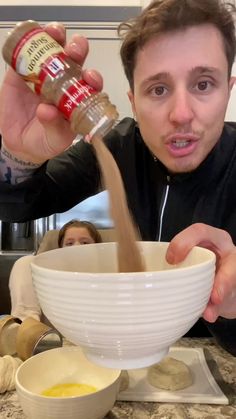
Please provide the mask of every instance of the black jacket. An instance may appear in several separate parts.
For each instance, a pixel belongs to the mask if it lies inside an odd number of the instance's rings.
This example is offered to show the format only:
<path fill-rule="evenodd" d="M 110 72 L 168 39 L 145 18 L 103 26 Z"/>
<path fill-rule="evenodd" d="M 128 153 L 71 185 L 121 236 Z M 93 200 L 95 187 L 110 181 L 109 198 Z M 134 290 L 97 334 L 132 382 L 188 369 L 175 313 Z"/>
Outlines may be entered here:
<path fill-rule="evenodd" d="M 140 229 L 143 240 L 154 240 L 159 236 L 160 222 L 160 214 L 167 185 L 169 185 L 169 190 L 163 218 L 161 240 L 169 240 L 182 229 L 195 222 L 203 222 L 229 231 L 236 245 L 236 124 L 226 124 L 220 140 L 204 162 L 193 173 L 170 176 L 159 161 L 155 159 L 141 138 L 138 128 L 134 121 L 126 117 L 106 138 L 106 142 L 116 160 L 122 175 L 130 209 Z M 99 168 L 92 147 L 81 141 L 37 170 L 32 178 L 15 186 L 2 182 L 0 186 L 0 219 L 4 221 L 20 222 L 38 218 L 58 212 L 64 212 L 101 189 Z"/>
<path fill-rule="evenodd" d="M 127 195 L 128 205 L 139 228 L 143 240 L 156 240 L 169 241 L 180 231 L 195 222 L 202 222 L 228 231 L 236 245 L 236 123 L 226 123 L 219 141 L 203 163 L 193 173 L 170 176 L 163 165 L 155 158 L 142 140 L 138 127 L 133 119 L 125 118 L 108 134 L 105 140 L 120 169 Z M 50 161 L 37 170 L 32 178 L 15 186 L 4 183 L 0 183 L 0 216 L 1 220 L 18 222 L 33 219 L 68 210 L 81 201 L 102 189 L 99 168 L 92 147 L 81 140 L 59 156 Z M 234 337 L 233 350 L 236 356 L 236 321 L 227 321 L 227 326 L 232 325 L 228 331 L 229 338 L 225 337 L 225 341 L 232 339 L 231 333 Z M 212 332 L 214 325 L 207 324 Z M 221 333 L 222 328 L 216 332 Z"/>

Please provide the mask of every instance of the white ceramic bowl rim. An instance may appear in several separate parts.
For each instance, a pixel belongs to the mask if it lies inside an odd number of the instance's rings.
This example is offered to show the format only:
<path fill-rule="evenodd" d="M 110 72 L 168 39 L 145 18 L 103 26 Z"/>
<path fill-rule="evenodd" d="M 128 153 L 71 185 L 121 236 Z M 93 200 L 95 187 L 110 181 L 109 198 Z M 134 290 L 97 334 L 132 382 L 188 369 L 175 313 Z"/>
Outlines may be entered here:
<path fill-rule="evenodd" d="M 33 392 L 25 388 L 20 382 L 18 377 L 21 370 L 21 369 L 25 367 L 26 363 L 30 362 L 32 358 L 29 358 L 29 359 L 23 362 L 18 368 L 16 372 L 15 380 L 17 383 L 18 388 L 22 391 L 29 397 L 33 396 L 36 400 L 48 399 L 52 398 L 54 400 L 65 400 L 66 402 L 73 399 L 83 399 L 90 398 L 92 394 L 98 394 L 103 391 L 111 385 L 118 380 L 121 374 L 121 370 L 119 369 L 115 369 L 113 368 L 112 370 L 117 373 L 117 377 L 112 380 L 108 385 L 106 385 L 98 390 L 97 390 L 92 393 L 84 394 L 86 395 L 77 396 L 57 397 L 44 396 L 44 395 Z M 44 352 L 34 355 L 34 357 L 43 356 Z M 67 351 L 68 347 L 64 347 L 62 348 L 58 348 Z M 73 350 L 71 346 L 68 350 Z M 53 352 L 54 349 L 49 350 Z M 76 351 L 76 346 L 75 349 Z"/>
<path fill-rule="evenodd" d="M 143 273 L 153 274 L 157 272 L 161 272 L 161 274 L 165 276 L 169 276 L 169 273 L 181 269 L 182 273 L 187 272 L 193 268 L 198 269 L 202 269 L 205 265 L 209 265 L 209 262 L 215 263 L 216 259 L 216 256 L 214 252 L 208 249 L 196 245 L 193 249 L 201 249 L 202 252 L 209 255 L 209 259 L 205 260 L 205 261 L 193 263 L 189 266 L 179 266 L 179 268 L 177 263 L 175 269 L 174 265 L 170 269 L 166 268 L 163 270 L 147 270 L 143 272 L 128 272 L 130 273 L 122 272 L 97 272 L 79 271 L 74 271 L 74 273 L 78 273 L 87 276 L 96 276 L 100 273 L 103 278 L 108 277 L 112 274 L 115 277 L 123 278 L 121 277 L 127 277 L 127 274 L 135 274 L 135 278 L 143 277 Z M 72 271 L 64 270 L 60 269 L 60 270 L 52 268 L 44 268 L 41 264 L 37 264 L 37 258 L 40 259 L 41 255 L 45 255 L 51 252 L 63 250 L 59 248 L 42 253 L 35 256 L 36 260 L 31 262 L 31 266 L 37 268 L 39 267 L 41 271 L 47 274 L 52 271 L 58 275 L 68 273 L 73 273 Z M 110 242 L 108 243 L 94 243 L 85 246 L 96 246 L 113 245 L 117 242 Z M 160 242 L 165 245 L 170 244 L 167 242 Z"/>

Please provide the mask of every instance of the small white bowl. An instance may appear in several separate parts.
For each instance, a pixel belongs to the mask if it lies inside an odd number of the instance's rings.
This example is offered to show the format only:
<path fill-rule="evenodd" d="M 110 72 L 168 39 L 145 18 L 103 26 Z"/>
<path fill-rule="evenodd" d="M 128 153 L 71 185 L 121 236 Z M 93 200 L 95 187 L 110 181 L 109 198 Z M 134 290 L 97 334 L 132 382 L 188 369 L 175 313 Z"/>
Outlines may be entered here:
<path fill-rule="evenodd" d="M 167 353 L 170 346 L 186 333 L 202 314 L 209 299 L 214 279 L 215 265 L 215 253 L 196 246 L 181 264 L 174 266 L 167 264 L 165 257 L 168 243 L 152 242 L 140 242 L 139 245 L 146 264 L 146 272 L 117 273 L 116 243 L 101 243 L 53 250 L 37 255 L 32 264 L 33 281 L 42 310 L 55 327 L 70 341 L 82 347 L 86 355 L 92 362 L 113 368 L 130 369 L 145 367 L 160 361 Z"/>
<path fill-rule="evenodd" d="M 64 347 L 49 350 L 36 355 L 25 361 L 18 369 L 16 375 L 16 388 L 20 403 L 27 418 L 34 419 L 101 419 L 111 410 L 114 404 L 119 390 L 120 382 L 120 370 L 114 370 L 101 367 L 93 364 L 86 359 L 81 349 L 77 347 Z M 94 386 L 99 390 L 95 392 L 84 396 L 60 397 L 49 397 L 41 395 L 42 391 L 56 384 L 69 383 L 83 383 Z"/>

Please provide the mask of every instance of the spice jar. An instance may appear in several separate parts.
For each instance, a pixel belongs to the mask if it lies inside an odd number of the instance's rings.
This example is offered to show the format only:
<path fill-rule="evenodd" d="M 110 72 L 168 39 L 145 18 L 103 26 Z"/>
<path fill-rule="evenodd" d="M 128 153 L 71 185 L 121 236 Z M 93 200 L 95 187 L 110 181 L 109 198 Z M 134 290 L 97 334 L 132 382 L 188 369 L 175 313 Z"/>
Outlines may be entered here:
<path fill-rule="evenodd" d="M 29 317 L 24 320 L 19 327 L 16 338 L 16 347 L 17 353 L 20 359 L 25 360 L 34 355 L 41 352 L 54 348 L 61 347 L 63 343 L 61 334 L 57 330 L 52 327 L 34 319 Z"/>
<path fill-rule="evenodd" d="M 10 315 L 1 315 L 0 318 L 0 356 L 8 355 L 12 355 L 16 354 L 16 339 L 17 333 L 21 323 L 21 320 Z"/>
<path fill-rule="evenodd" d="M 38 23 L 32 20 L 28 20 L 17 24 L 9 34 L 3 46 L 2 53 L 4 60 L 25 80 L 28 85 L 36 94 L 40 95 L 45 99 L 47 103 L 54 104 L 70 122 L 72 130 L 75 134 L 79 134 L 89 141 L 93 135 L 97 134 L 102 137 L 111 129 L 118 117 L 118 114 L 115 106 L 111 104 L 107 94 L 102 92 L 98 92 L 81 78 L 82 68 L 67 55 L 62 47 L 52 37 L 48 35 Z"/>

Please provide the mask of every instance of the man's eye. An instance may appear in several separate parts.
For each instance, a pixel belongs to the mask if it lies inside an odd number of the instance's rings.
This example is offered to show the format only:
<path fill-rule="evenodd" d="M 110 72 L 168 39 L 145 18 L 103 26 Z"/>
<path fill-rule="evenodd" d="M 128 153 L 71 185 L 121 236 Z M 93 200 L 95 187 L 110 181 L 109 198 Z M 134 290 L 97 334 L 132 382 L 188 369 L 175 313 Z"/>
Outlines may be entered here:
<path fill-rule="evenodd" d="M 202 81 L 197 84 L 198 90 L 203 91 L 208 90 L 210 86 L 210 82 L 208 81 Z"/>
<path fill-rule="evenodd" d="M 166 88 L 163 86 L 156 86 L 156 87 L 152 89 L 153 94 L 157 96 L 161 96 L 166 92 Z"/>

